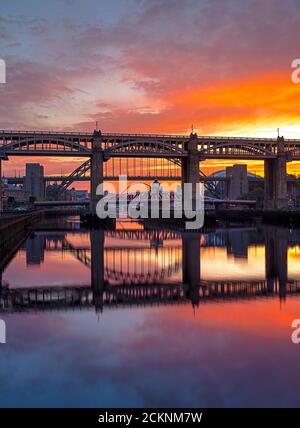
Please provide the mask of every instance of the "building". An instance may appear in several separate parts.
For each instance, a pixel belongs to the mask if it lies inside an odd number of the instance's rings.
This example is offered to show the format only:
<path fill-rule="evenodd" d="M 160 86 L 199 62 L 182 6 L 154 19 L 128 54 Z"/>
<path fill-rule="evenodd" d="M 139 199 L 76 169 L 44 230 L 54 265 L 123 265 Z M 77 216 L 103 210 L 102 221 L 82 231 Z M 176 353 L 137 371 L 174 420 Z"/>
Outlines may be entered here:
<path fill-rule="evenodd" d="M 74 188 L 72 188 L 70 189 L 65 191 L 64 194 L 64 199 L 67 200 L 80 202 L 84 202 L 89 201 L 89 194 L 87 190 L 78 190 Z"/>
<path fill-rule="evenodd" d="M 42 235 L 34 235 L 27 239 L 25 243 L 26 255 L 26 263 L 28 266 L 33 265 L 39 265 L 44 262 L 44 252 L 46 245 L 46 237 Z"/>
<path fill-rule="evenodd" d="M 89 200 L 89 194 L 87 190 L 75 190 L 74 194 L 75 198 L 73 200 L 80 202 L 85 202 Z"/>
<path fill-rule="evenodd" d="M 2 201 L 3 209 L 11 209 L 16 207 L 17 206 L 29 206 L 30 202 L 30 193 L 24 190 L 24 188 L 20 186 L 14 186 L 16 185 L 7 184 L 4 180 L 3 184 L 2 197 Z"/>
<path fill-rule="evenodd" d="M 261 185 L 263 186 L 264 181 L 262 177 L 247 171 L 247 165 L 238 165 L 238 164 L 223 170 L 217 171 L 207 177 L 211 179 L 215 178 L 217 180 L 212 182 L 220 198 L 231 199 L 238 199 L 242 196 L 246 195 L 250 191 L 256 186 Z"/>
<path fill-rule="evenodd" d="M 228 180 L 228 199 L 238 199 L 244 195 L 248 193 L 249 189 L 248 184 L 247 165 L 237 164 L 226 168 L 226 177 Z"/>
<path fill-rule="evenodd" d="M 45 190 L 44 171 L 44 167 L 39 164 L 31 163 L 33 164 L 26 164 L 26 174 L 24 178 L 24 187 L 25 191 L 29 192 L 31 197 L 32 196 L 38 199 L 43 199 L 45 196 Z"/>

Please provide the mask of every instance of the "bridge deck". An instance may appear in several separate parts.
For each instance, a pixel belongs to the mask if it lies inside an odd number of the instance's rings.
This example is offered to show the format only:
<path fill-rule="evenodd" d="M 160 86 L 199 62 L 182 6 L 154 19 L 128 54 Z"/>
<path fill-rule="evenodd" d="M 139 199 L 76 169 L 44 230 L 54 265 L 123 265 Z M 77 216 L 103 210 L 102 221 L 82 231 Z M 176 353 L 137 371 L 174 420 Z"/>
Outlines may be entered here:
<path fill-rule="evenodd" d="M 124 307 L 135 305 L 142 306 L 178 304 L 190 302 L 195 304 L 211 302 L 228 302 L 243 299 L 251 299 L 277 297 L 280 292 L 277 286 L 270 291 L 267 281 L 248 282 L 244 281 L 225 281 L 217 283 L 204 282 L 197 286 L 190 289 L 188 285 L 180 284 L 165 284 L 133 286 L 106 286 L 102 291 L 93 290 L 90 285 L 69 287 L 56 286 L 46 287 L 12 289 L 6 288 L 0 288 L 0 311 L 16 311 L 32 309 L 37 310 L 55 310 L 65 308 L 77 308 L 97 306 L 98 305 L 111 308 Z M 285 295 L 300 295 L 300 281 L 289 281 L 286 285 Z"/>
<path fill-rule="evenodd" d="M 0 135 L 0 156 L 78 156 L 83 157 L 91 155 L 94 133 L 32 131 L 21 131 L 1 130 Z M 293 159 L 300 160 L 300 139 L 286 139 L 278 141 L 274 138 L 241 137 L 221 136 L 193 136 L 197 140 L 198 151 L 202 158 L 237 159 L 263 159 L 276 158 L 278 151 L 282 149 Z M 132 134 L 104 133 L 100 136 L 102 150 L 108 151 L 111 157 L 150 157 L 181 158 L 188 155 L 185 146 L 192 136 L 177 135 Z"/>

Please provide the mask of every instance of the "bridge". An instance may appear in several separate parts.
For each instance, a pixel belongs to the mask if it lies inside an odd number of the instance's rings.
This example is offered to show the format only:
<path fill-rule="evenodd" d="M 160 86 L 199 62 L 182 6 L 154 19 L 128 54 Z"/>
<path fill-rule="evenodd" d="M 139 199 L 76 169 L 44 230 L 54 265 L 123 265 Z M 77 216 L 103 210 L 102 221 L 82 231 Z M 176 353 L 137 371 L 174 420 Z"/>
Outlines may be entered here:
<path fill-rule="evenodd" d="M 267 281 L 217 281 L 208 283 L 204 282 L 192 287 L 187 284 L 166 284 L 123 286 L 110 286 L 106 284 L 103 290 L 98 292 L 89 285 L 68 287 L 59 286 L 24 288 L 0 288 L 0 311 L 9 312 L 35 310 L 43 311 L 90 308 L 94 307 L 97 311 L 101 311 L 105 308 L 112 309 L 136 306 L 144 306 L 177 305 L 191 303 L 196 306 L 200 304 L 232 302 L 243 300 L 274 298 L 280 294 L 278 286 L 270 290 Z M 300 295 L 300 282 L 291 280 L 286 284 L 285 295 Z"/>
<path fill-rule="evenodd" d="M 93 133 L 59 132 L 17 131 L 1 130 L 0 135 L 0 147 L 2 159 L 8 156 L 69 156 L 90 157 L 96 144 L 95 140 L 99 139 L 100 148 L 104 153 L 104 157 L 148 157 L 181 158 L 188 157 L 190 141 L 196 142 L 195 149 L 199 152 L 200 158 L 225 159 L 276 159 L 283 150 L 292 160 L 300 160 L 300 140 L 295 139 L 271 138 L 226 137 L 214 136 L 198 136 L 192 133 L 190 136 L 176 135 L 132 134 L 102 133 L 98 130 Z"/>
<path fill-rule="evenodd" d="M 287 252 L 288 245 L 299 245 L 300 236 L 293 237 L 291 244 L 285 231 L 267 228 L 262 239 L 265 243 L 265 279 L 256 280 L 226 281 L 219 280 L 205 281 L 201 278 L 201 257 L 200 248 L 208 246 L 226 246 L 230 254 L 247 257 L 247 243 L 244 239 L 236 242 L 233 235 L 231 243 L 223 232 L 218 235 L 189 233 L 183 234 L 165 231 L 144 232 L 144 238 L 149 238 L 149 244 L 140 246 L 141 231 L 104 231 L 100 229 L 90 231 L 90 243 L 72 244 L 63 232 L 46 233 L 36 232 L 34 236 L 39 241 L 26 247 L 26 257 L 30 264 L 31 258 L 35 263 L 44 259 L 43 251 L 55 251 L 68 252 L 91 272 L 91 285 L 68 287 L 44 287 L 12 289 L 0 286 L 0 295 L 6 299 L 12 299 L 16 305 L 33 305 L 34 301 L 38 307 L 41 303 L 46 308 L 54 304 L 59 306 L 62 300 L 69 303 L 83 301 L 94 302 L 99 309 L 109 302 L 124 304 L 142 304 L 143 298 L 145 304 L 170 300 L 170 302 L 187 301 L 187 295 L 194 305 L 208 298 L 236 298 L 278 295 L 283 300 L 288 293 L 296 293 L 300 290 L 298 282 L 288 279 Z M 121 245 L 119 239 L 125 239 L 127 244 Z M 163 238 L 169 241 L 165 246 L 162 242 Z M 105 237 L 110 238 L 105 245 Z M 136 246 L 131 242 L 136 239 Z M 128 240 L 129 235 L 132 239 Z"/>
<path fill-rule="evenodd" d="M 71 255 L 90 271 L 91 279 L 90 284 L 75 286 L 58 286 L 23 288 L 10 288 L 0 280 L 0 310 L 9 311 L 33 309 L 38 310 L 47 310 L 65 308 L 95 307 L 97 311 L 107 307 L 118 307 L 138 305 L 180 304 L 190 302 L 194 305 L 211 301 L 230 301 L 241 299 L 273 297 L 277 296 L 284 300 L 288 294 L 300 294 L 300 283 L 288 277 L 287 254 L 288 246 L 299 245 L 300 237 L 299 233 L 288 233 L 283 229 L 265 228 L 264 235 L 256 241 L 241 239 L 237 240 L 225 230 L 220 230 L 216 233 L 182 233 L 165 230 L 112 230 L 94 229 L 89 232 L 90 242 L 74 240 L 76 244 L 72 243 L 64 232 L 35 232 L 33 239 L 39 240 L 25 247 L 28 262 L 40 263 L 44 258 L 43 251 L 56 251 L 67 252 Z M 265 243 L 265 278 L 253 281 L 245 279 L 236 281 L 225 280 L 202 280 L 201 275 L 201 247 L 227 247 L 227 251 L 238 256 L 247 257 L 247 248 L 250 243 Z M 7 254 L 0 270 L 4 270 L 17 250 L 17 241 L 11 241 L 10 248 L 5 248 Z M 21 234 L 18 238 L 20 246 L 25 240 Z M 147 245 L 138 245 L 143 240 L 149 241 Z M 73 234 L 83 233 L 78 231 Z M 125 240 L 124 244 L 119 240 Z"/>
<path fill-rule="evenodd" d="M 199 136 L 193 132 L 190 136 L 170 135 L 127 134 L 103 133 L 94 130 L 94 133 L 56 132 L 7 131 L 3 130 L 0 134 L 0 160 L 6 160 L 13 156 L 54 156 L 88 158 L 70 177 L 70 181 L 77 176 L 83 175 L 90 169 L 91 195 L 90 212 L 96 214 L 96 206 L 100 198 L 96 194 L 96 187 L 105 180 L 104 164 L 112 158 L 120 158 L 164 159 L 180 167 L 180 176 L 182 183 L 191 183 L 193 188 L 193 198 L 196 198 L 196 186 L 203 177 L 200 166 L 201 162 L 206 159 L 220 159 L 263 160 L 265 172 L 265 209 L 275 209 L 288 208 L 286 163 L 290 161 L 300 160 L 300 140 L 279 138 L 275 139 L 265 138 Z"/>

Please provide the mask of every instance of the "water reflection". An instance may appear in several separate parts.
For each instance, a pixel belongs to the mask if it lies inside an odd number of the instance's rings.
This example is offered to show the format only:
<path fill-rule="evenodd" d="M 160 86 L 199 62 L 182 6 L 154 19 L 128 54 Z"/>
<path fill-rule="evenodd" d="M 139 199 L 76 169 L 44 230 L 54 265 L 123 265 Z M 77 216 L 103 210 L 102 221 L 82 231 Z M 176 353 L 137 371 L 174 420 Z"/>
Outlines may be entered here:
<path fill-rule="evenodd" d="M 116 230 L 81 231 L 78 222 L 63 224 L 42 225 L 29 237 L 20 237 L 20 247 L 8 249 L 5 255 L 0 257 L 1 282 L 0 315 L 7 322 L 7 344 L 0 347 L 0 406 L 74 406 L 78 407 L 183 406 L 300 406 L 299 392 L 300 372 L 298 368 L 300 346 L 293 345 L 290 339 L 292 319 L 299 318 L 300 231 L 265 227 L 236 229 L 218 229 L 199 234 L 186 234 L 165 230 L 146 230 L 137 223 L 118 223 Z"/>
<path fill-rule="evenodd" d="M 40 309 L 70 307 L 93 307 L 100 313 L 106 306 L 128 306 L 158 304 L 191 303 L 194 307 L 211 300 L 217 301 L 272 296 L 277 295 L 279 299 L 285 299 L 288 294 L 298 293 L 300 285 L 299 273 L 293 259 L 288 262 L 289 249 L 297 253 L 300 239 L 300 232 L 271 227 L 234 229 L 219 229 L 202 233 L 191 233 L 166 230 L 148 230 L 136 222 L 122 222 L 113 230 L 94 229 L 89 231 L 76 230 L 73 226 L 65 231 L 63 227 L 43 230 L 42 226 L 27 239 L 11 262 L 6 261 L 6 266 L 2 266 L 2 272 L 1 303 L 2 308 L 13 310 L 36 308 Z"/>

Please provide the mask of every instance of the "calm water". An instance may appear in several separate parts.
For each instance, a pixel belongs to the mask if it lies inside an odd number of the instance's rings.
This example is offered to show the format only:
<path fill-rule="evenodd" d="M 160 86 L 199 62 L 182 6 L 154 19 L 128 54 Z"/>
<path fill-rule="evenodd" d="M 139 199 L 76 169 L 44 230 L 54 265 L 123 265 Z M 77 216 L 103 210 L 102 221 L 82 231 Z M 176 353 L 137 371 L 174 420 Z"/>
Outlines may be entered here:
<path fill-rule="evenodd" d="M 23 243 L 2 274 L 1 310 L 0 317 L 7 322 L 7 343 L 0 346 L 0 406 L 124 406 L 300 406 L 300 400 L 300 345 L 291 344 L 291 320 L 300 317 L 300 232 L 271 228 L 220 229 L 206 234 L 186 234 L 164 231 L 146 231 L 138 224 L 126 222 L 118 223 L 116 231 L 82 231 L 76 223 L 67 222 L 67 231 L 61 227 L 38 230 Z"/>

